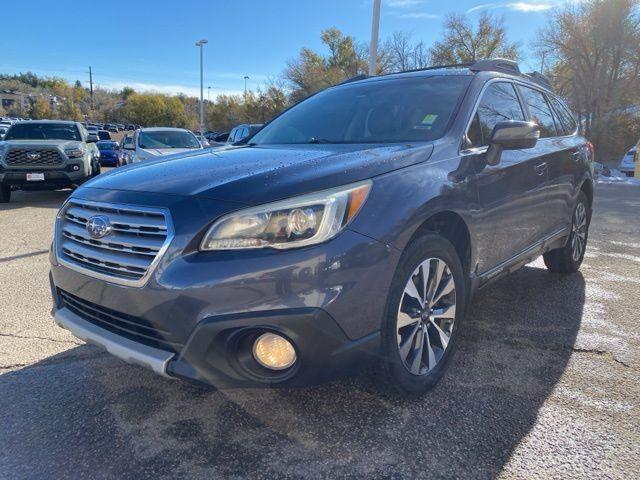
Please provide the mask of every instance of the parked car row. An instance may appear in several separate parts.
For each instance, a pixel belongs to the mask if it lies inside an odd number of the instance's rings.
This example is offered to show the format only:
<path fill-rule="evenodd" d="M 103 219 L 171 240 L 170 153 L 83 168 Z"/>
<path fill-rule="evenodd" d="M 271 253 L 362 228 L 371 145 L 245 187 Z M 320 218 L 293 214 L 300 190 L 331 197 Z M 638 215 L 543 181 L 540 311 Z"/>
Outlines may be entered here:
<path fill-rule="evenodd" d="M 115 133 L 125 131 L 133 131 L 141 126 L 132 124 L 108 123 L 93 123 L 83 122 L 82 124 L 88 129 L 104 130 L 110 132 Z"/>

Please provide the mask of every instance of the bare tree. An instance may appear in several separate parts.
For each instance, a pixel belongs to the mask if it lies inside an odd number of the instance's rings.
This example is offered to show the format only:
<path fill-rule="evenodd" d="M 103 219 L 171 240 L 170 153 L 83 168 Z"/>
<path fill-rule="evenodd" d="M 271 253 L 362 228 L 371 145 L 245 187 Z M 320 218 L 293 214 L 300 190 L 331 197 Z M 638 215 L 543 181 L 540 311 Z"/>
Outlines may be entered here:
<path fill-rule="evenodd" d="M 451 14 L 446 17 L 444 25 L 445 29 L 444 38 L 433 45 L 430 49 L 431 64 L 449 64 L 473 62 L 479 59 L 496 57 L 507 58 L 517 60 L 519 56 L 519 44 L 508 41 L 503 17 L 494 17 L 485 12 L 480 15 L 477 26 L 475 28 L 463 14 Z"/>
<path fill-rule="evenodd" d="M 382 46 L 382 50 L 388 59 L 386 66 L 390 71 L 403 71 L 422 68 L 426 67 L 429 63 L 429 55 L 428 50 L 422 41 L 415 43 L 412 40 L 411 35 L 401 32 L 395 32 Z"/>
<path fill-rule="evenodd" d="M 639 120 L 633 121 L 633 114 L 640 100 L 640 17 L 638 13 L 639 0 L 589 0 L 579 4 L 573 3 L 551 13 L 547 27 L 543 29 L 536 45 L 540 56 L 545 58 L 548 74 L 551 78 L 557 91 L 568 99 L 579 116 L 586 135 L 594 142 L 599 155 L 605 159 L 618 154 L 637 139 Z M 613 123 L 625 125 L 626 132 L 616 131 L 611 127 Z M 614 141 L 614 137 L 620 137 L 618 141 Z M 621 117 L 628 117 L 626 121 Z"/>

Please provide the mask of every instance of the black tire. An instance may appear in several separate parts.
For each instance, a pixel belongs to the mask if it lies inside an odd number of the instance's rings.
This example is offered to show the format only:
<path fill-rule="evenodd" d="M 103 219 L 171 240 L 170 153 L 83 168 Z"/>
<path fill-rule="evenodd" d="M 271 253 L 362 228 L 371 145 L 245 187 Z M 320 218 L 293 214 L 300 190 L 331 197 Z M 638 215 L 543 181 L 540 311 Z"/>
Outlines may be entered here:
<path fill-rule="evenodd" d="M 92 167 L 91 179 L 97 176 L 101 173 L 101 166 L 99 162 L 95 162 L 95 163 Z"/>
<path fill-rule="evenodd" d="M 543 255 L 544 262 L 549 271 L 556 273 L 561 273 L 565 274 L 574 273 L 578 271 L 583 261 L 587 245 L 589 228 L 591 217 L 591 212 L 586 195 L 580 191 L 572 216 L 572 221 L 571 232 L 564 247 L 549 251 Z M 584 213 L 584 225 L 580 226 L 579 213 L 581 209 Z M 575 255 L 574 249 L 577 241 L 581 245 L 579 253 Z"/>
<path fill-rule="evenodd" d="M 10 185 L 2 184 L 0 184 L 0 203 L 8 203 L 10 202 L 12 190 Z"/>
<path fill-rule="evenodd" d="M 461 262 L 453 245 L 443 237 L 435 233 L 429 233 L 411 242 L 402 256 L 393 279 L 382 328 L 382 386 L 385 391 L 391 386 L 393 391 L 407 397 L 411 397 L 421 395 L 434 386 L 442 377 L 455 350 L 460 333 L 462 321 L 468 304 L 467 283 Z M 407 308 L 407 300 L 415 306 L 414 297 L 406 298 L 405 287 L 409 287 L 409 281 L 413 282 L 422 275 L 412 276 L 428 258 L 432 260 L 427 264 L 432 272 L 437 270 L 432 262 L 437 259 L 444 262 L 447 268 L 442 276 L 443 282 L 453 279 L 455 286 L 454 295 L 455 313 L 448 341 L 442 350 L 432 344 L 438 342 L 442 348 L 443 343 L 438 336 L 433 336 L 436 331 L 433 322 L 446 320 L 432 320 L 430 316 L 426 319 L 419 315 L 420 321 L 397 329 L 400 314 L 401 300 L 403 310 Z M 405 332 L 409 340 L 411 332 L 420 331 L 420 325 L 424 326 L 422 333 L 422 346 L 422 350 L 414 347 L 420 343 L 418 338 L 406 359 L 401 356 L 400 350 Z M 413 359 L 412 364 L 418 363 L 417 373 L 412 373 L 406 363 L 411 355 Z M 439 357 L 435 362 L 433 368 L 430 364 L 433 352 L 439 353 Z M 443 296 L 440 302 L 450 302 L 452 295 Z M 428 342 L 430 348 L 418 358 L 418 352 L 423 352 Z M 424 372 L 422 365 L 425 360 Z M 436 268 L 440 262 L 435 262 Z"/>

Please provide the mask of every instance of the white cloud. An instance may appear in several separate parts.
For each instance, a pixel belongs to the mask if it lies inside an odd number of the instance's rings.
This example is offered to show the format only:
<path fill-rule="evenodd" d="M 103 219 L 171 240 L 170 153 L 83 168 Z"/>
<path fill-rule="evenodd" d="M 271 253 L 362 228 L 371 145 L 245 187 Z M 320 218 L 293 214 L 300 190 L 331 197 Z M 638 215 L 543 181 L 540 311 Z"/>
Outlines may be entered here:
<path fill-rule="evenodd" d="M 520 2 L 515 2 L 507 4 L 506 7 L 512 10 L 528 13 L 533 12 L 539 12 L 548 10 L 554 8 L 553 4 L 546 3 L 528 2 L 522 1 Z"/>
<path fill-rule="evenodd" d="M 481 10 L 491 8 L 496 6 L 496 4 L 494 3 L 484 3 L 486 4 L 481 4 L 471 8 L 464 13 L 468 14 Z"/>
<path fill-rule="evenodd" d="M 113 81 L 115 82 L 103 82 L 99 84 L 100 87 L 113 90 L 120 90 L 125 87 L 129 87 L 139 92 L 147 92 L 160 93 L 170 95 L 175 95 L 182 94 L 194 97 L 199 97 L 200 93 L 199 87 L 180 85 L 156 84 L 153 83 L 139 82 Z M 221 94 L 232 95 L 243 94 L 242 90 L 212 88 L 210 97 L 214 98 Z M 204 92 L 205 97 L 208 95 L 206 86 Z"/>

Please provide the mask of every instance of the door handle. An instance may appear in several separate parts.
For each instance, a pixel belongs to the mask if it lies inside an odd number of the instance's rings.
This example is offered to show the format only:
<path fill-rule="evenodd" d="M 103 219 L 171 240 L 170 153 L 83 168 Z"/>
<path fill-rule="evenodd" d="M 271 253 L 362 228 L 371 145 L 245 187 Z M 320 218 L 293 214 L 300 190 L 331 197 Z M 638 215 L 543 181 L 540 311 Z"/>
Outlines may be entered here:
<path fill-rule="evenodd" d="M 545 172 L 547 168 L 547 165 L 546 161 L 535 166 L 535 171 L 537 175 L 543 175 Z"/>

